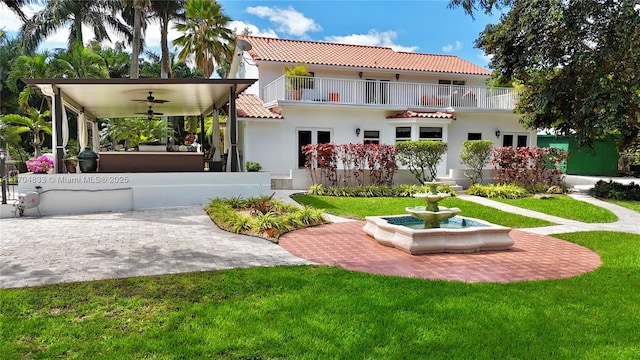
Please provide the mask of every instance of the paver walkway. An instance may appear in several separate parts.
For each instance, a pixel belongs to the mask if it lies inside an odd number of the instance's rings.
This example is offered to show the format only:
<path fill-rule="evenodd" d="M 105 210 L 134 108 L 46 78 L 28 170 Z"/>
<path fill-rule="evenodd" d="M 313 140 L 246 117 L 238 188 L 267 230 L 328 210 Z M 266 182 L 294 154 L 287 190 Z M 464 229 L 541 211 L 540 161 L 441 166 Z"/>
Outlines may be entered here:
<path fill-rule="evenodd" d="M 0 219 L 0 288 L 32 286 L 57 283 L 211 270 L 263 266 L 311 264 L 309 261 L 293 256 L 281 247 L 264 239 L 234 234 L 219 230 L 200 206 L 170 209 L 60 216 L 34 218 Z"/>
<path fill-rule="evenodd" d="M 477 196 L 463 195 L 459 195 L 459 198 L 495 208 L 505 211 L 545 220 L 558 224 L 553 226 L 519 229 L 524 231 L 544 235 L 561 233 L 574 232 L 603 230 L 608 231 L 619 231 L 640 234 L 640 216 L 637 212 L 621 206 L 600 200 L 584 194 L 578 193 L 574 193 L 569 195 L 578 200 L 584 201 L 609 210 L 618 216 L 618 221 L 610 223 L 586 223 L 562 218 L 530 210 L 517 207 Z"/>

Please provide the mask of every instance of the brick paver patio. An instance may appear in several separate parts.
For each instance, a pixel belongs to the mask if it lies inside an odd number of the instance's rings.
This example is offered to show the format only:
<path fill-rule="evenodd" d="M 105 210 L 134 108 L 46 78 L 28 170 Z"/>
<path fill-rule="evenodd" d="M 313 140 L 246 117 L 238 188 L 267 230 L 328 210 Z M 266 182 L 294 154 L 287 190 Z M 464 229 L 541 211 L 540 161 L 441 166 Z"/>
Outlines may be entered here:
<path fill-rule="evenodd" d="M 381 245 L 361 230 L 364 225 L 363 221 L 334 223 L 295 231 L 282 236 L 279 242 L 282 247 L 294 255 L 314 262 L 342 267 L 351 270 L 386 275 L 472 282 L 507 282 L 565 278 L 576 276 L 593 270 L 601 266 L 601 260 L 595 252 L 576 244 L 546 236 L 513 230 L 509 233 L 515 243 L 509 250 L 503 251 L 482 252 L 470 254 L 439 254 L 409 255 L 399 250 Z"/>

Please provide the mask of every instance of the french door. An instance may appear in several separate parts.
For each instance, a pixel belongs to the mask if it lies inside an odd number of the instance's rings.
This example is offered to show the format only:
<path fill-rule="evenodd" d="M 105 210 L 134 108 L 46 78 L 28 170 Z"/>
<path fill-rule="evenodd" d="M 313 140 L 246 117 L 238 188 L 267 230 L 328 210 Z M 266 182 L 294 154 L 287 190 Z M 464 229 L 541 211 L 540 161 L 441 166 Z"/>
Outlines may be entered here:
<path fill-rule="evenodd" d="M 331 130 L 307 129 L 297 131 L 298 143 L 298 168 L 304 168 L 306 160 L 306 157 L 301 148 L 306 145 L 312 144 L 331 143 Z"/>

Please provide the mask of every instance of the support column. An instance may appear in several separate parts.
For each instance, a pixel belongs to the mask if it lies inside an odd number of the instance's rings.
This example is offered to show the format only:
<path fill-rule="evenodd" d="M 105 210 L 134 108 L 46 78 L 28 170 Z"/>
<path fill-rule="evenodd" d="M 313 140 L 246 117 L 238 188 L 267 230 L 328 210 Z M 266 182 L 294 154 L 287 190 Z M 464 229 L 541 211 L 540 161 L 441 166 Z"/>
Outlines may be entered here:
<path fill-rule="evenodd" d="M 214 105 L 213 114 L 213 118 L 212 127 L 213 125 L 212 133 L 212 137 L 211 142 L 212 146 L 215 150 L 213 157 L 213 161 L 221 161 L 220 149 L 219 142 L 220 137 L 219 114 L 218 109 Z"/>
<path fill-rule="evenodd" d="M 204 152 L 206 136 L 205 131 L 204 121 L 204 117 L 203 115 L 199 115 L 200 125 L 201 136 L 200 137 L 199 142 L 201 146 L 202 152 Z"/>
<path fill-rule="evenodd" d="M 235 86 L 230 87 L 229 110 L 228 118 L 230 146 L 228 161 L 227 171 L 236 172 L 240 172 L 240 166 L 239 155 L 237 147 L 237 120 L 235 92 Z"/>
<path fill-rule="evenodd" d="M 54 90 L 54 96 L 53 100 L 55 104 L 53 118 L 53 149 L 53 153 L 55 160 L 54 173 L 61 173 L 63 168 L 64 148 L 64 142 L 62 129 L 63 127 L 63 118 L 62 113 L 64 110 L 64 106 L 62 102 L 61 93 L 60 89 L 56 88 Z"/>

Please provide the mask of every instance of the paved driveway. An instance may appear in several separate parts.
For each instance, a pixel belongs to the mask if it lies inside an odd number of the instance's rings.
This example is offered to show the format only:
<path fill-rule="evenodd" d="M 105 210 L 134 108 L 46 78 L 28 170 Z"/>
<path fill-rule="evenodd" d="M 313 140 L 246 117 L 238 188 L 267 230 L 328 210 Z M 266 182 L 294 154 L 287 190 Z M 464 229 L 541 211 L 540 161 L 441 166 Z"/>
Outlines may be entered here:
<path fill-rule="evenodd" d="M 264 266 L 311 264 L 308 261 L 295 257 L 279 246 L 263 239 L 224 232 L 217 227 L 199 206 L 190 207 L 118 213 L 105 213 L 44 217 L 40 218 L 28 217 L 0 220 L 0 287 L 5 288 L 31 286 L 56 283 L 210 270 Z"/>

